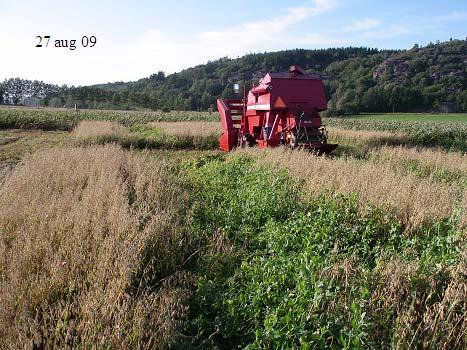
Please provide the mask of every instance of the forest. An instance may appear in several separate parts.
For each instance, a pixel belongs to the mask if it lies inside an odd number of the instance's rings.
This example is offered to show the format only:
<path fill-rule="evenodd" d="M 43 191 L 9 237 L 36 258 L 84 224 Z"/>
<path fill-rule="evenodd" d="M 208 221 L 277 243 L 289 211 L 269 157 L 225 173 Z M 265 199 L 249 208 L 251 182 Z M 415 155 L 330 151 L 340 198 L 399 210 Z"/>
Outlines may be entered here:
<path fill-rule="evenodd" d="M 319 74 L 324 81 L 329 102 L 329 115 L 339 115 L 371 112 L 467 112 L 467 40 L 451 40 L 423 46 L 416 44 L 410 50 L 383 50 L 361 47 L 333 48 L 313 50 L 298 49 L 267 53 L 253 53 L 234 59 L 226 57 L 168 75 L 161 71 L 134 82 L 118 82 L 80 87 L 49 84 L 43 82 L 12 78 L 0 83 L 0 102 L 4 104 L 55 107 L 77 107 L 82 109 L 165 110 L 194 110 L 205 111 L 214 108 L 217 97 L 234 97 L 233 84 L 237 83 L 248 88 L 268 72 L 286 71 L 293 63 L 302 66 L 306 71 Z"/>

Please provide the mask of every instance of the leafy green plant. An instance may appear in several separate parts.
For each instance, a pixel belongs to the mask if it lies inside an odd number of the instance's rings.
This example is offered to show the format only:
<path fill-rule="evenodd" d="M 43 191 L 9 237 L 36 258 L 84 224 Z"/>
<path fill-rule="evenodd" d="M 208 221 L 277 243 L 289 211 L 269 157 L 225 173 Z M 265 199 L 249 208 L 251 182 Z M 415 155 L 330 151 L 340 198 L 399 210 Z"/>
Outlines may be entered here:
<path fill-rule="evenodd" d="M 248 157 L 234 156 L 226 159 L 205 159 L 186 164 L 187 173 L 193 184 L 194 207 L 191 214 L 192 230 L 210 242 L 219 235 L 226 236 L 229 249 L 219 249 L 213 253 L 210 249 L 200 256 L 194 273 L 197 277 L 196 291 L 190 305 L 191 314 L 185 331 L 192 336 L 191 342 L 203 348 L 219 347 L 224 348 L 271 349 L 287 348 L 318 349 L 326 348 L 343 349 L 390 348 L 394 341 L 407 347 L 412 340 L 408 334 L 415 334 L 420 318 L 440 300 L 455 277 L 446 271 L 460 263 L 463 243 L 462 235 L 456 230 L 456 217 L 428 224 L 409 236 L 405 236 L 403 225 L 385 212 L 371 207 L 362 215 L 355 196 L 320 197 L 311 202 L 302 200 L 300 184 L 291 180 L 285 172 L 255 165 Z M 433 327 L 433 333 L 418 336 L 414 344 L 425 344 L 430 339 L 443 339 L 440 328 Z M 377 294 L 382 289 L 402 300 L 392 303 L 387 302 Z M 400 276 L 397 283 L 388 281 L 389 276 L 400 274 L 413 265 L 413 272 Z M 410 317 L 406 322 L 407 328 L 400 330 L 396 325 L 402 317 Z M 393 266 L 399 270 L 387 272 Z M 416 306 L 420 299 L 424 306 Z M 433 277 L 439 282 L 433 284 Z"/>

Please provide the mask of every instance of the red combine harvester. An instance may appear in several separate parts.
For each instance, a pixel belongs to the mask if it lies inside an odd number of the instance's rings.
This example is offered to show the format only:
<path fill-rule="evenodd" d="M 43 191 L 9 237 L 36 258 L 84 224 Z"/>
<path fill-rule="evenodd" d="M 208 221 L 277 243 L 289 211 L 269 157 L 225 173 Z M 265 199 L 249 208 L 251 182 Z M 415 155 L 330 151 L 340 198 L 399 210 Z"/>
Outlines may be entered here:
<path fill-rule="evenodd" d="M 319 112 L 327 109 L 327 102 L 325 96 L 323 83 L 318 76 L 306 73 L 300 66 L 291 66 L 289 73 L 269 73 L 261 80 L 259 85 L 253 87 L 243 99 L 217 99 L 217 105 L 220 116 L 223 133 L 219 140 L 220 148 L 225 151 L 229 151 L 236 147 L 251 147 L 256 144 L 261 148 L 278 146 L 282 144 L 288 145 L 292 148 L 303 148 L 315 151 L 319 153 L 329 153 L 339 145 L 327 143 L 327 133 L 325 128 L 322 124 Z"/>

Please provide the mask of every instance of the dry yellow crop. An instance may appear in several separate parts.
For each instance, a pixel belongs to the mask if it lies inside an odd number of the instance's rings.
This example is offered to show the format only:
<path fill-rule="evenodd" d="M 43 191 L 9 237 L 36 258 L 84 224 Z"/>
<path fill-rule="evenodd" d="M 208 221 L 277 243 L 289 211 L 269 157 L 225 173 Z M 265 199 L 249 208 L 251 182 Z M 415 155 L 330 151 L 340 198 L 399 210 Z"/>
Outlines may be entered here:
<path fill-rule="evenodd" d="M 187 296 L 187 284 L 191 278 L 185 274 L 173 274 L 183 255 L 181 251 L 189 246 L 175 224 L 177 209 L 184 201 L 184 192 L 167 170 L 167 162 L 142 155 L 134 155 L 114 145 L 83 148 L 59 148 L 36 153 L 17 166 L 0 187 L 0 292 L 1 302 L 0 323 L 0 348 L 19 348 L 33 345 L 46 348 L 72 346 L 73 333 L 79 334 L 85 348 L 163 348 L 173 339 L 176 326 L 186 312 L 184 301 Z M 156 290 L 153 283 L 158 280 L 164 280 Z"/>
<path fill-rule="evenodd" d="M 148 123 L 150 126 L 169 134 L 178 135 L 207 136 L 214 135 L 219 135 L 223 132 L 221 126 L 219 122 L 195 121 L 191 122 L 156 122 Z"/>
<path fill-rule="evenodd" d="M 467 155 L 459 152 L 424 148 L 410 148 L 399 146 L 401 147 L 383 147 L 379 149 L 372 150 L 369 155 L 370 160 L 385 162 L 390 162 L 394 164 L 401 163 L 405 161 L 414 162 L 420 165 L 428 168 L 432 171 L 437 171 L 446 170 L 463 172 L 467 177 Z"/>
<path fill-rule="evenodd" d="M 375 146 L 388 144 L 391 145 L 398 145 L 407 143 L 408 140 L 407 135 L 401 132 L 381 131 L 371 130 L 359 130 L 343 129 L 335 127 L 327 127 L 330 141 L 339 143 L 342 142 L 352 145 L 356 145 L 363 146 L 361 145 Z"/>
<path fill-rule="evenodd" d="M 443 218 L 450 217 L 457 208 L 462 208 L 461 224 L 466 225 L 466 210 L 465 204 L 467 191 L 458 186 L 454 186 L 438 183 L 430 178 L 421 178 L 412 173 L 398 173 L 393 171 L 391 164 L 366 162 L 351 158 L 338 158 L 320 157 L 304 151 L 291 151 L 281 148 L 263 151 L 255 150 L 243 150 L 257 157 L 257 163 L 285 167 L 294 176 L 304 181 L 307 190 L 313 197 L 325 191 L 342 194 L 357 193 L 363 209 L 368 204 L 396 211 L 403 223 L 410 229 L 436 218 Z"/>
<path fill-rule="evenodd" d="M 122 125 L 115 122 L 105 121 L 81 121 L 78 125 L 72 132 L 72 136 L 82 139 L 111 138 L 119 138 L 128 137 L 130 133 L 127 128 Z"/>

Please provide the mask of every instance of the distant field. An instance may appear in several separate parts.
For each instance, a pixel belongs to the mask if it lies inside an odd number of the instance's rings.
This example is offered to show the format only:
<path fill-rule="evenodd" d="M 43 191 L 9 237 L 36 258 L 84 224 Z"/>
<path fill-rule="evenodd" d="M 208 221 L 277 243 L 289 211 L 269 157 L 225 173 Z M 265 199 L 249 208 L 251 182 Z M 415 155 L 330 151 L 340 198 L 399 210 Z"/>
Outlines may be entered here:
<path fill-rule="evenodd" d="M 383 120 L 410 121 L 423 121 L 446 122 L 467 122 L 467 113 L 449 114 L 445 114 L 411 113 L 397 113 L 393 114 L 389 113 L 387 114 L 366 114 L 356 115 L 352 118 L 362 119 Z"/>
<path fill-rule="evenodd" d="M 456 149 L 463 152 L 467 152 L 467 123 L 463 122 L 423 120 L 424 121 L 382 119 L 366 118 L 325 118 L 324 122 L 326 126 L 336 127 L 341 129 L 352 130 L 363 130 L 386 131 L 406 134 L 407 138 L 407 145 L 413 146 L 436 147 L 443 147 L 447 149 Z"/>
<path fill-rule="evenodd" d="M 42 109 L 20 108 L 1 108 L 0 110 L 0 129 L 32 129 L 69 131 L 82 121 L 108 121 L 118 123 L 126 127 L 135 128 L 157 122 L 190 122 L 194 121 L 219 123 L 218 112 L 174 111 L 165 112 L 159 111 L 119 111 L 87 110 L 75 111 L 71 109 Z M 406 145 L 430 147 L 443 147 L 447 149 L 455 149 L 463 152 L 467 151 L 467 114 L 409 114 L 368 114 L 343 118 L 324 118 L 324 125 L 349 130 L 370 130 L 403 133 L 407 135 Z M 199 125 L 195 126 L 184 124 L 176 125 L 176 129 L 197 129 Z M 185 139 L 181 144 L 186 144 Z"/>
<path fill-rule="evenodd" d="M 76 111 L 72 109 L 48 108 L 40 108 L 10 107 L 2 106 L 0 109 L 0 129 L 12 128 L 25 129 L 59 130 L 70 131 L 79 122 L 85 120 L 97 120 L 114 121 L 124 125 L 129 126 L 151 122 L 170 121 L 197 121 L 202 120 L 219 121 L 218 112 L 172 111 L 167 112 L 157 111 L 118 111 L 85 109 Z"/>
<path fill-rule="evenodd" d="M 112 110 L 101 110 L 83 109 L 76 112 L 72 109 L 56 108 L 39 108 L 0 106 L 0 128 L 21 128 L 34 129 L 38 128 L 46 130 L 70 130 L 74 127 L 76 123 L 82 120 L 101 120 L 114 121 L 128 126 L 138 124 L 142 124 L 150 122 L 197 121 L 219 121 L 219 116 L 217 111 L 208 112 L 206 111 L 177 111 L 175 110 L 167 112 L 157 111 L 134 111 Z M 375 114 L 362 114 L 340 119 L 354 119 L 372 121 L 402 121 L 449 122 L 458 122 L 467 123 L 467 113 L 436 114 L 426 113 L 379 113 Z"/>

